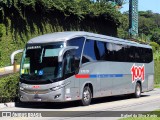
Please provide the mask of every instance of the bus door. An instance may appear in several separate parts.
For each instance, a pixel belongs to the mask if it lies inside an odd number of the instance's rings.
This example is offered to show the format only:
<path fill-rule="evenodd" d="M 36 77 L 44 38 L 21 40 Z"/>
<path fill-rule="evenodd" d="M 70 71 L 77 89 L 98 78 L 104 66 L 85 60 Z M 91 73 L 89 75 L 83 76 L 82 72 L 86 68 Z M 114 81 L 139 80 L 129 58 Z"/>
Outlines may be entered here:
<path fill-rule="evenodd" d="M 72 100 L 74 99 L 75 100 L 79 98 L 79 79 L 76 79 L 75 76 L 76 72 L 77 74 L 78 69 L 78 65 L 79 65 L 76 60 L 75 54 L 75 50 L 69 50 L 64 53 L 63 62 L 63 74 L 65 79 L 65 83 L 69 84 L 65 87 L 65 93 L 68 99 L 72 99 Z"/>

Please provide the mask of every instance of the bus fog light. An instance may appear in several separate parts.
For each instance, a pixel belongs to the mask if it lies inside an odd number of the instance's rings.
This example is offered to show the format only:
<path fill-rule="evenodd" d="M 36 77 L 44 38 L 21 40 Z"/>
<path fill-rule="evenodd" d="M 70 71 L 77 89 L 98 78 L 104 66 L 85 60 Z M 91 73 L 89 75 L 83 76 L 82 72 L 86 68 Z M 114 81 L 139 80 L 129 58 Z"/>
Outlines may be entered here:
<path fill-rule="evenodd" d="M 21 95 L 19 95 L 19 98 L 23 98 L 23 96 Z"/>
<path fill-rule="evenodd" d="M 59 98 L 61 94 L 57 94 L 59 95 L 55 95 L 54 99 Z"/>
<path fill-rule="evenodd" d="M 24 88 L 22 87 L 20 87 L 20 90 L 24 90 Z"/>

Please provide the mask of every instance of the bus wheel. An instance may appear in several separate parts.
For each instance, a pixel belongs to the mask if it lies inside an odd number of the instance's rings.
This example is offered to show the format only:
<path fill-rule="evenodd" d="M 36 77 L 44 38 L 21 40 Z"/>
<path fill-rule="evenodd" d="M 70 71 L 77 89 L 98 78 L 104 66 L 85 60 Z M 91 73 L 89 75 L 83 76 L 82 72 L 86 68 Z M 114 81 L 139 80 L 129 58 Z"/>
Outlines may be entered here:
<path fill-rule="evenodd" d="M 90 88 L 87 86 L 85 86 L 83 90 L 82 99 L 80 103 L 81 105 L 85 106 L 90 105 L 91 101 L 92 95 Z"/>
<path fill-rule="evenodd" d="M 140 83 L 136 83 L 135 91 L 134 96 L 135 98 L 139 98 L 141 95 L 141 87 Z"/>

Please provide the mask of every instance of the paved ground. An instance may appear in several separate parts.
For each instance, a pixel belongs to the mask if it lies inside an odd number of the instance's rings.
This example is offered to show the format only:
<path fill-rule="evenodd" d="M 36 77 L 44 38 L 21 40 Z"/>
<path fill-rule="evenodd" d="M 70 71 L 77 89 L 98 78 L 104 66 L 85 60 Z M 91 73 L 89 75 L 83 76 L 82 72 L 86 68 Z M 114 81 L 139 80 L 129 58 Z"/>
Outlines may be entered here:
<path fill-rule="evenodd" d="M 125 115 L 126 115 L 124 111 L 129 111 L 133 114 L 136 110 L 140 113 L 146 111 L 152 111 L 158 109 L 160 109 L 160 89 L 156 89 L 154 90 L 149 92 L 143 93 L 141 98 L 136 99 L 129 96 L 120 96 L 110 97 L 95 99 L 93 100 L 91 105 L 89 106 L 79 106 L 77 102 L 62 103 L 42 104 L 34 103 L 30 105 L 20 105 L 16 107 L 0 109 L 0 111 L 18 111 L 20 112 L 33 111 L 42 113 L 42 115 L 61 116 L 66 116 L 68 115 L 70 117 L 59 117 L 35 118 L 34 119 L 35 120 L 40 120 L 44 119 L 51 120 L 55 119 L 56 120 L 68 120 L 66 119 L 73 120 L 71 119 L 78 120 L 97 120 L 99 119 L 106 120 L 106 117 L 100 117 L 103 116 L 111 116 L 107 118 L 108 119 L 115 120 L 120 118 L 120 116 Z M 24 120 L 32 119 L 34 118 L 31 118 L 23 117 L 6 118 L 2 117 L 1 119 L 8 120 L 19 120 L 23 119 Z M 118 115 L 119 117 L 115 117 L 113 116 Z M 75 116 L 79 116 L 80 117 L 75 117 Z M 129 115 L 129 113 L 126 114 Z M 39 111 L 44 111 L 42 112 Z"/>
<path fill-rule="evenodd" d="M 14 73 L 12 71 L 8 71 L 10 72 L 0 73 L 0 78 L 5 76 L 9 76 L 7 75 Z"/>

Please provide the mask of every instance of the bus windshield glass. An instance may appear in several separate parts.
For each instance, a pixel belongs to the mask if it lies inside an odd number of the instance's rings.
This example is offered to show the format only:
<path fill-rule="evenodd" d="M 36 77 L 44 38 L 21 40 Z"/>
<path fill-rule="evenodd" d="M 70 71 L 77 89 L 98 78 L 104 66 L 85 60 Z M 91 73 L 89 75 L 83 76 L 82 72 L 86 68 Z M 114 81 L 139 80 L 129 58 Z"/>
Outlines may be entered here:
<path fill-rule="evenodd" d="M 29 80 L 39 80 L 44 81 L 48 80 L 50 81 L 54 81 L 54 79 L 57 79 L 62 77 L 62 64 L 58 62 L 58 56 L 60 51 L 64 46 L 64 44 L 62 43 L 56 43 L 58 44 L 42 45 L 28 45 L 25 50 L 22 59 L 21 68 L 20 72 L 21 76 L 22 79 Z"/>

